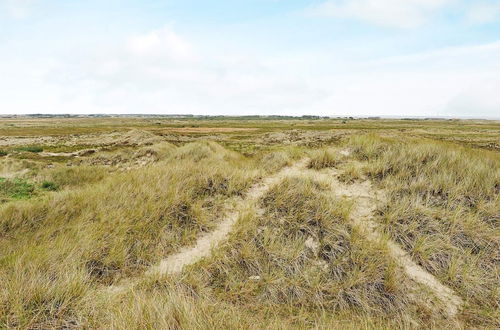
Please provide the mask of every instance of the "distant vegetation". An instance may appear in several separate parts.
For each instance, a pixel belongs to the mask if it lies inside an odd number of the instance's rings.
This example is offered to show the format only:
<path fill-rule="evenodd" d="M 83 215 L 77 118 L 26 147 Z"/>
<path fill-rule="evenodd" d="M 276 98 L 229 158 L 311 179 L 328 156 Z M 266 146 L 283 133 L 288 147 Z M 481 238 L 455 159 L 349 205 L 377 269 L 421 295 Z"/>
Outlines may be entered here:
<path fill-rule="evenodd" d="M 43 148 L 39 146 L 24 146 L 16 148 L 17 151 L 23 151 L 35 153 L 38 153 L 43 151 Z"/>

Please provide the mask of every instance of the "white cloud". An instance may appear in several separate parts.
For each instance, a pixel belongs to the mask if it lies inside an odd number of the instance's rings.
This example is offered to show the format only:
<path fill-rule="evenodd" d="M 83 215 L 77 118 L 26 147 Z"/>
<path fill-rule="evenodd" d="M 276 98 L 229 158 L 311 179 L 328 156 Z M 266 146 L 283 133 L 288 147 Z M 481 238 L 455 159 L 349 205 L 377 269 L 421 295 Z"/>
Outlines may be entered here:
<path fill-rule="evenodd" d="M 486 74 L 480 79 L 473 79 L 469 82 L 468 86 L 464 88 L 447 103 L 442 114 L 451 115 L 458 113 L 464 113 L 470 116 L 480 117 L 486 114 L 497 119 L 500 118 L 500 98 L 499 94 L 500 88 L 500 80 L 498 77 L 498 72 L 492 72 L 490 75 Z"/>
<path fill-rule="evenodd" d="M 473 45 L 449 47 L 413 54 L 389 57 L 365 62 L 365 65 L 371 66 L 392 65 L 417 65 L 420 63 L 436 63 L 442 68 L 457 65 L 456 60 L 463 62 L 465 60 L 469 59 L 468 64 L 469 68 L 477 66 L 484 66 L 493 62 L 493 64 L 498 64 L 499 60 L 492 54 L 500 54 L 500 41 L 497 41 L 478 45 Z"/>
<path fill-rule="evenodd" d="M 480 116 L 499 116 L 500 102 L 500 42 L 481 45 L 449 48 L 411 55 L 387 58 L 369 62 L 347 61 L 313 51 L 307 54 L 287 52 L 285 61 L 283 55 L 252 55 L 235 53 L 226 49 L 208 50 L 197 47 L 169 27 L 133 37 L 119 45 L 111 45 L 107 48 L 98 48 L 49 62 L 40 61 L 32 62 L 11 60 L 0 64 L 0 78 L 0 113 L 32 113 L 36 112 L 63 113 L 180 113 L 207 114 L 366 115 L 437 116 L 441 115 Z"/>
<path fill-rule="evenodd" d="M 0 0 L 0 8 L 6 11 L 9 16 L 15 19 L 23 19 L 29 16 L 31 12 L 33 5 L 36 0 Z"/>
<path fill-rule="evenodd" d="M 402 28 L 414 28 L 424 24 L 434 12 L 455 1 L 456 0 L 329 0 L 315 7 L 309 9 L 308 13 L 321 16 L 356 19 L 378 25 L 383 26 Z"/>
<path fill-rule="evenodd" d="M 279 72 L 259 59 L 245 55 L 235 54 L 222 50 L 213 55 L 201 53 L 184 38 L 168 27 L 141 35 L 132 36 L 124 45 L 87 56 L 61 62 L 57 69 L 46 74 L 46 78 L 54 85 L 61 86 L 68 109 L 74 103 L 84 98 L 87 105 L 90 99 L 99 109 L 106 108 L 108 112 L 227 113 L 225 114 L 278 112 L 299 114 L 313 100 L 322 98 L 321 90 L 310 88 L 304 78 L 296 73 Z"/>
<path fill-rule="evenodd" d="M 144 35 L 136 35 L 129 39 L 128 46 L 129 50 L 133 53 L 140 56 L 159 57 L 163 58 L 167 57 L 176 60 L 194 59 L 194 51 L 191 45 L 185 40 L 178 35 L 169 27 L 165 27 L 161 29 L 152 31 Z"/>
<path fill-rule="evenodd" d="M 500 19 L 500 2 L 494 1 L 496 2 L 473 2 L 467 10 L 466 14 L 466 18 L 469 23 L 478 24 L 492 23 Z"/>

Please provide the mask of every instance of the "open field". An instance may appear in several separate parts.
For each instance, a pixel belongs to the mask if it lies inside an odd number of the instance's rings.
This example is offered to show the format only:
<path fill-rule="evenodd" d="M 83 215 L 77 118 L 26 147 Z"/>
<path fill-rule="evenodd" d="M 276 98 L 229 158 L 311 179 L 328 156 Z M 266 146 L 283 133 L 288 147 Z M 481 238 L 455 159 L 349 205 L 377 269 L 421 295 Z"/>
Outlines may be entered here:
<path fill-rule="evenodd" d="M 340 329 L 405 328 L 500 328 L 500 122 L 479 120 L 404 120 L 332 119 L 182 118 L 0 118 L 0 328 L 39 329 L 52 328 L 185 329 L 212 328 L 336 328 Z"/>

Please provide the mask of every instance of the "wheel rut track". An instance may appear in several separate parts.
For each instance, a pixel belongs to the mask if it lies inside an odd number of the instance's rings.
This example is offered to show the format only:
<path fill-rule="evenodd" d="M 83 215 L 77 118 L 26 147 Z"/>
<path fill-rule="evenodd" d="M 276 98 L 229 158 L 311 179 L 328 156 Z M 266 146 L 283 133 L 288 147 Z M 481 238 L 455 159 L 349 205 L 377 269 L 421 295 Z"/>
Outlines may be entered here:
<path fill-rule="evenodd" d="M 339 171 L 335 169 L 330 169 L 326 171 L 317 171 L 305 168 L 310 159 L 304 158 L 291 166 L 283 169 L 275 174 L 265 178 L 260 182 L 254 185 L 249 189 L 244 198 L 238 200 L 234 206 L 230 207 L 223 220 L 217 225 L 216 229 L 199 237 L 193 246 L 184 247 L 178 252 L 168 256 L 145 272 L 145 276 L 164 275 L 170 275 L 180 273 L 185 267 L 193 264 L 210 255 L 213 249 L 226 240 L 242 212 L 252 206 L 273 186 L 288 176 L 309 175 L 330 182 L 332 189 L 336 195 L 346 197 L 354 201 L 354 208 L 350 217 L 351 222 L 361 229 L 366 239 L 375 242 L 381 241 L 383 236 L 378 229 L 378 225 L 374 220 L 374 213 L 376 209 L 376 203 L 385 199 L 384 191 L 374 188 L 369 180 L 347 184 L 341 183 L 337 178 Z M 416 282 L 428 288 L 444 305 L 447 316 L 453 318 L 460 310 L 463 304 L 462 299 L 451 289 L 443 284 L 435 277 L 413 261 L 406 251 L 394 242 L 388 239 L 387 243 L 389 252 L 409 277 Z M 110 292 L 121 292 L 137 283 L 138 279 L 129 279 L 124 282 L 108 287 Z M 255 213 L 263 210 L 255 209 Z"/>
<path fill-rule="evenodd" d="M 168 256 L 152 267 L 145 272 L 145 276 L 164 275 L 170 275 L 179 273 L 187 266 L 194 264 L 202 259 L 211 255 L 211 251 L 222 242 L 226 240 L 234 225 L 237 221 L 241 213 L 257 202 L 271 187 L 279 182 L 286 177 L 300 174 L 310 159 L 305 158 L 289 166 L 255 184 L 249 189 L 243 198 L 238 200 L 234 206 L 230 207 L 223 220 L 219 222 L 217 226 L 214 230 L 199 237 L 194 245 L 185 247 L 178 252 Z M 136 284 L 139 278 L 127 279 L 117 284 L 107 287 L 108 291 L 114 293 L 122 292 Z M 260 210 L 253 210 L 257 212 Z"/>
<path fill-rule="evenodd" d="M 346 197 L 354 202 L 354 206 L 350 216 L 350 221 L 359 228 L 366 239 L 373 242 L 377 242 L 383 240 L 383 235 L 378 229 L 378 225 L 374 219 L 374 213 L 377 208 L 377 202 L 384 201 L 386 197 L 383 190 L 373 188 L 372 183 L 368 180 L 346 184 L 340 182 L 337 178 L 341 172 L 335 169 L 328 169 L 327 171 L 321 172 L 314 172 L 309 169 L 309 174 L 319 179 L 323 179 L 331 184 L 331 188 L 335 195 Z M 438 279 L 415 262 L 407 252 L 402 249 L 399 245 L 391 240 L 387 240 L 387 244 L 388 250 L 391 256 L 400 266 L 409 278 L 418 283 L 428 288 L 443 304 L 448 317 L 454 318 L 460 310 L 464 303 L 462 299 L 450 288 L 441 283 Z"/>
<path fill-rule="evenodd" d="M 226 239 L 232 228 L 238 219 L 242 211 L 246 209 L 261 198 L 272 186 L 280 181 L 287 176 L 299 173 L 306 165 L 308 159 L 304 159 L 291 166 L 283 169 L 274 175 L 268 177 L 251 187 L 244 198 L 237 202 L 236 206 L 226 216 L 218 225 L 215 230 L 200 237 L 194 246 L 181 249 L 178 253 L 171 255 L 164 259 L 157 265 L 150 269 L 147 274 L 171 274 L 180 273 L 185 266 L 192 264 L 211 254 L 211 249 Z"/>

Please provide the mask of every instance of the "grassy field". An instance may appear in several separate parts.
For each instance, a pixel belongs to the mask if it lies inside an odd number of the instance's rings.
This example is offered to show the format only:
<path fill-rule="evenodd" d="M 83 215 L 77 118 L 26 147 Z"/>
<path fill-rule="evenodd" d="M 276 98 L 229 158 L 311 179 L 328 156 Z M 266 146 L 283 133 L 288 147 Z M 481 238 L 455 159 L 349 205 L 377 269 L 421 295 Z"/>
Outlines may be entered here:
<path fill-rule="evenodd" d="M 239 328 L 245 329 L 304 328 L 368 329 L 379 328 L 500 328 L 500 121 L 420 120 L 207 118 L 11 118 L 0 119 L 0 328 L 27 329 L 64 328 L 170 329 Z"/>

